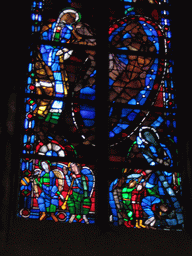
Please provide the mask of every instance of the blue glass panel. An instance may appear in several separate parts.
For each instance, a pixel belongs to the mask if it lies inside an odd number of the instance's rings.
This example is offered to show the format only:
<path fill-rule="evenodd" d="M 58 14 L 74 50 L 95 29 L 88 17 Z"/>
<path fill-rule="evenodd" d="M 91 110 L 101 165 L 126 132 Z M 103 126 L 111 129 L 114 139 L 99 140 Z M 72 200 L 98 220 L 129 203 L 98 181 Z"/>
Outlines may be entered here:
<path fill-rule="evenodd" d="M 89 76 L 91 77 L 95 75 L 96 74 L 96 70 L 94 70 L 94 72 Z"/>
<path fill-rule="evenodd" d="M 94 119 L 95 115 L 95 112 L 90 111 L 86 110 L 80 110 L 80 113 L 83 118 L 88 119 Z"/>
<path fill-rule="evenodd" d="M 128 33 L 126 33 L 123 37 L 123 39 L 131 38 L 132 36 Z"/>
<path fill-rule="evenodd" d="M 111 138 L 115 136 L 114 132 L 110 131 L 109 134 L 110 139 Z"/>
<path fill-rule="evenodd" d="M 32 171 L 33 169 L 33 162 L 30 162 L 29 165 L 29 170 Z"/>
<path fill-rule="evenodd" d="M 122 113 L 121 117 L 126 117 L 131 111 L 131 109 L 124 108 L 122 109 Z"/>
<path fill-rule="evenodd" d="M 81 105 L 80 109 L 80 113 L 82 117 L 82 118 L 87 119 L 94 119 L 95 117 L 95 111 L 94 107 L 89 106 L 85 105 Z"/>
<path fill-rule="evenodd" d="M 28 113 L 30 111 L 30 107 L 29 104 L 26 104 L 26 112 Z"/>
<path fill-rule="evenodd" d="M 25 162 L 22 162 L 21 168 L 23 172 L 25 169 L 25 165 L 26 167 Z"/>
<path fill-rule="evenodd" d="M 32 63 L 30 63 L 28 67 L 28 71 L 31 72 L 32 68 Z"/>
<path fill-rule="evenodd" d="M 29 76 L 27 81 L 29 85 L 30 84 L 32 83 L 32 80 Z"/>
<path fill-rule="evenodd" d="M 127 65 L 128 64 L 128 60 L 127 55 L 123 55 L 117 54 L 116 55 L 119 59 L 121 61 L 125 64 Z M 124 49 L 127 50 L 127 48 Z"/>
<path fill-rule="evenodd" d="M 164 121 L 162 117 L 158 117 L 158 119 L 154 122 L 153 123 L 151 126 L 151 127 L 156 128 L 160 126 L 163 121 Z"/>
<path fill-rule="evenodd" d="M 35 135 L 32 135 L 31 138 L 31 143 L 34 143 L 35 139 Z"/>
<path fill-rule="evenodd" d="M 35 9 L 36 5 L 36 3 L 35 0 L 32 4 L 32 8 L 33 6 Z"/>
<path fill-rule="evenodd" d="M 43 5 L 43 3 L 41 2 L 39 2 L 39 8 L 42 9 Z"/>
<path fill-rule="evenodd" d="M 176 136 L 174 136 L 174 142 L 177 143 L 177 141 L 178 141 Z"/>
<path fill-rule="evenodd" d="M 116 49 L 120 50 L 127 50 L 129 48 L 125 47 L 120 47 Z"/>
<path fill-rule="evenodd" d="M 129 125 L 127 124 L 118 124 L 118 126 L 122 129 L 127 129 Z"/>
<path fill-rule="evenodd" d="M 122 130 L 122 128 L 118 126 L 116 126 L 113 130 L 113 131 L 115 134 L 119 134 Z"/>
<path fill-rule="evenodd" d="M 138 102 L 134 99 L 132 99 L 127 103 L 131 105 L 136 105 L 137 103 Z"/>
<path fill-rule="evenodd" d="M 171 38 L 172 35 L 170 31 L 167 32 L 167 37 L 170 38 Z"/>
<path fill-rule="evenodd" d="M 86 99 L 95 100 L 95 89 L 88 87 L 86 87 L 80 90 L 80 98 L 82 99 Z"/>
<path fill-rule="evenodd" d="M 86 127 L 90 127 L 94 125 L 95 124 L 94 120 L 83 120 L 84 123 Z"/>
<path fill-rule="evenodd" d="M 61 101 L 54 101 L 52 105 L 52 108 L 58 109 L 62 109 L 63 105 L 63 102 Z"/>
<path fill-rule="evenodd" d="M 26 135 L 24 135 L 23 139 L 23 143 L 27 143 L 28 139 L 28 136 Z"/>
<path fill-rule="evenodd" d="M 29 128 L 29 123 L 27 119 L 25 119 L 24 124 L 24 128 L 27 129 Z"/>
<path fill-rule="evenodd" d="M 32 20 L 35 20 L 36 15 L 34 14 L 32 14 L 31 17 Z"/>
<path fill-rule="evenodd" d="M 132 112 L 127 116 L 127 117 L 129 121 L 133 121 L 135 118 L 137 114 L 138 113 Z"/>

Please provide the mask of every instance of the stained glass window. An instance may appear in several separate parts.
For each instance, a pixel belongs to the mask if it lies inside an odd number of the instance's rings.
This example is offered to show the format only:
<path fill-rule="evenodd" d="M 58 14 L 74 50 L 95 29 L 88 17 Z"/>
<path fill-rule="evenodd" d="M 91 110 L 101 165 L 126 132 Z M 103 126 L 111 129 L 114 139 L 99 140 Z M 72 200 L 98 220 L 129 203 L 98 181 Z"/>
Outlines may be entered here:
<path fill-rule="evenodd" d="M 131 1 L 124 0 L 125 13 L 124 17 L 114 22 L 109 29 L 109 40 L 111 48 L 115 50 L 109 57 L 109 94 L 110 110 L 109 114 L 110 124 L 109 140 L 111 141 L 111 153 L 110 160 L 120 164 L 122 174 L 111 181 L 109 192 L 109 202 L 111 210 L 110 221 L 117 225 L 124 225 L 129 228 L 141 228 L 170 230 L 183 228 L 183 210 L 181 197 L 182 193 L 182 184 L 178 166 L 178 159 L 176 121 L 177 111 L 175 88 L 173 80 L 173 69 L 174 64 L 171 46 L 171 23 L 169 14 L 170 6 L 169 1 Z M 117 163 L 117 170 L 120 169 Z"/>
<path fill-rule="evenodd" d="M 84 152 L 89 152 L 86 146 L 86 141 L 83 136 L 79 131 L 78 126 L 86 129 L 94 129 L 94 120 L 95 112 L 94 108 L 90 103 L 94 96 L 94 89 L 87 90 L 83 83 L 91 78 L 93 81 L 95 73 L 95 39 L 94 32 L 88 24 L 81 20 L 80 3 L 75 5 L 69 1 L 65 1 L 61 4 L 54 1 L 33 1 L 31 7 L 31 44 L 29 48 L 29 58 L 27 82 L 25 89 L 25 111 L 22 157 L 20 162 L 21 170 L 21 184 L 20 188 L 18 216 L 28 219 L 50 220 L 66 223 L 79 222 L 88 224 L 95 222 L 95 181 L 93 157 L 84 162 Z"/>
<path fill-rule="evenodd" d="M 97 95 L 102 93 L 102 80 L 97 80 L 99 69 L 96 62 L 97 39 L 99 35 L 97 20 L 98 14 L 93 3 L 89 3 L 89 12 L 82 1 L 61 1 L 45 0 L 43 1 L 33 1 L 31 7 L 31 44 L 29 48 L 29 60 L 24 102 L 25 108 L 25 118 L 23 124 L 23 141 L 22 158 L 20 162 L 21 170 L 21 184 L 20 188 L 18 216 L 28 219 L 49 220 L 67 222 L 95 223 L 95 186 L 97 182 L 95 178 L 98 148 L 96 133 L 103 126 L 98 117 L 98 106 L 102 109 L 104 102 L 98 102 Z M 168 0 L 117 0 L 109 4 L 108 20 L 109 24 L 108 33 L 108 69 L 102 71 L 108 74 L 108 98 L 106 98 L 108 113 L 106 117 L 108 121 L 108 159 L 107 174 L 109 202 L 109 213 L 108 220 L 115 225 L 124 225 L 128 228 L 140 228 L 168 230 L 172 229 L 181 230 L 183 226 L 182 184 L 178 161 L 177 138 L 177 110 L 175 86 L 173 78 L 174 64 L 172 49 L 172 36 L 170 14 L 171 7 Z M 103 172 L 102 167 L 96 172 Z"/>

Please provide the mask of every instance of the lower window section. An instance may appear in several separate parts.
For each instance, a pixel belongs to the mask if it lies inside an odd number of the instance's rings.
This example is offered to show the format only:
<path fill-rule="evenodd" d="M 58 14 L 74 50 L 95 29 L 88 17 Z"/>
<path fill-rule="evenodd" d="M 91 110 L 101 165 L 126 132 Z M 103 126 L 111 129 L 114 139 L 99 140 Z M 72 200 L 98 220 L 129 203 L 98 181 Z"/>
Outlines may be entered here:
<path fill-rule="evenodd" d="M 122 143 L 121 148 L 117 146 L 113 148 L 113 156 L 111 159 L 116 167 L 111 172 L 113 176 L 110 181 L 109 193 L 110 217 L 110 221 L 117 225 L 124 225 L 128 228 L 162 229 L 165 230 L 182 230 L 184 226 L 183 208 L 182 203 L 183 199 L 182 195 L 181 168 L 179 168 L 179 162 L 176 127 L 176 123 L 175 119 L 176 115 L 173 110 L 172 112 L 154 112 L 148 113 L 132 134 L 129 135 L 126 140 Z M 122 148 L 125 152 L 124 155 L 119 153 Z"/>
<path fill-rule="evenodd" d="M 109 189 L 110 220 L 115 226 L 124 225 L 128 228 L 140 228 L 170 230 L 182 230 L 184 225 L 183 208 L 181 204 L 182 191 L 180 174 L 176 172 L 169 172 L 158 169 L 133 169 L 123 168 L 121 177 L 116 179 L 111 182 Z"/>
<path fill-rule="evenodd" d="M 72 223 L 76 222 L 90 224 L 95 222 L 95 176 L 91 166 L 89 167 L 83 164 L 81 165 L 77 163 L 65 162 L 50 162 L 49 160 L 25 159 L 21 159 L 21 169 L 22 173 L 19 200 L 18 216 L 27 219 L 50 220 L 57 222 Z"/>

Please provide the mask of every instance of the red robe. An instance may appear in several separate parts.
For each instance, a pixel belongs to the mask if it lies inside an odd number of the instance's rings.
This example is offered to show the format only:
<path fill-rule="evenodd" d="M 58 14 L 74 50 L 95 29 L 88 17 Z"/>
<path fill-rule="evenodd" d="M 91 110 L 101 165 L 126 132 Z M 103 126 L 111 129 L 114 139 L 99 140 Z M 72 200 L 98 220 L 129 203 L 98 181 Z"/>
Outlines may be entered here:
<path fill-rule="evenodd" d="M 141 202 L 143 198 L 147 196 L 147 193 L 146 188 L 141 188 L 143 189 L 138 191 L 137 189 L 134 189 L 132 192 L 131 202 L 132 201 L 133 212 L 136 218 L 139 219 L 143 218 L 143 210 L 141 206 Z"/>

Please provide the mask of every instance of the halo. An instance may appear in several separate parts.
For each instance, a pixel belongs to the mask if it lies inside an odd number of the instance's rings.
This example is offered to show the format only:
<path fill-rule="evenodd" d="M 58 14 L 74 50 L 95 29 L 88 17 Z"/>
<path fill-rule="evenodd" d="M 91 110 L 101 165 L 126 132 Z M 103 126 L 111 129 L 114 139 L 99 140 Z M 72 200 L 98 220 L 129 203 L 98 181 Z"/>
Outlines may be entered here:
<path fill-rule="evenodd" d="M 75 22 L 79 22 L 81 19 L 81 14 L 78 12 L 73 8 L 66 8 L 60 13 L 59 18 L 59 19 L 66 13 L 74 13 L 76 15 Z"/>
<path fill-rule="evenodd" d="M 151 127 L 144 126 L 140 128 L 139 132 L 139 136 L 142 141 L 147 144 L 149 144 L 149 143 L 143 136 L 144 131 L 148 131 L 146 130 L 150 131 L 155 134 L 158 140 L 160 139 L 159 135 L 155 129 Z"/>
<path fill-rule="evenodd" d="M 46 162 L 50 165 L 48 166 L 51 166 L 51 162 L 48 160 L 40 160 L 38 164 L 41 170 L 42 166 L 41 164 L 42 162 Z"/>

